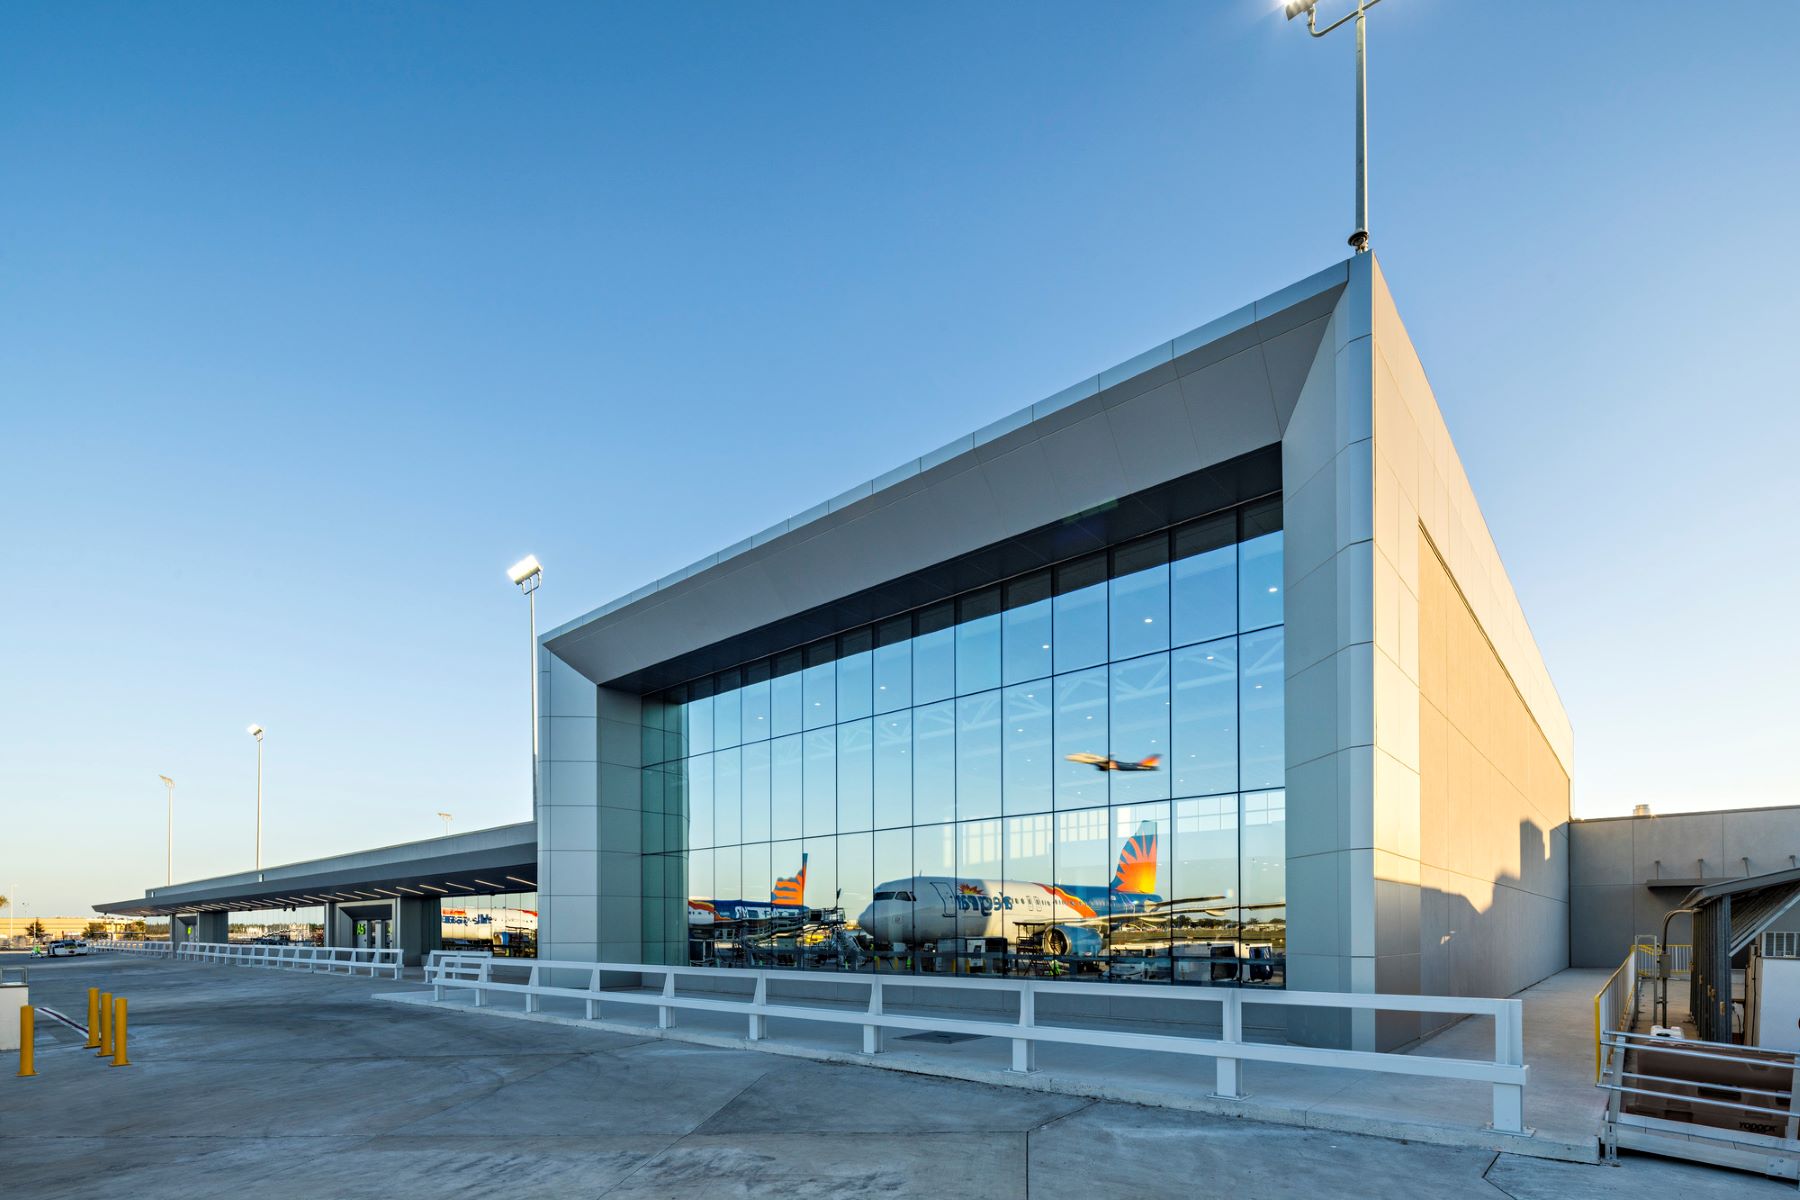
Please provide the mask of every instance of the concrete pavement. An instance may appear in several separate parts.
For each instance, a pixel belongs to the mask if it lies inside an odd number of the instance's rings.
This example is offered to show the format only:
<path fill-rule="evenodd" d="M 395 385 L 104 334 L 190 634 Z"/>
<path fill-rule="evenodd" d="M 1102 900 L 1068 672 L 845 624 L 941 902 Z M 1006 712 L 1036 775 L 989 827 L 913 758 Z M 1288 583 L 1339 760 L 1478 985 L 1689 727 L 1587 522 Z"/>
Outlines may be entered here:
<path fill-rule="evenodd" d="M 40 1021 L 38 1079 L 0 1073 L 0 1192 L 10 1200 L 131 1196 L 138 1198 L 581 1197 L 1050 1197 L 1259 1196 L 1640 1197 L 1649 1190 L 1679 1189 L 1685 1200 L 1791 1194 L 1791 1188 L 1751 1176 L 1633 1157 L 1622 1169 L 1525 1159 L 1481 1149 L 1425 1145 L 818 1062 L 521 1020 L 491 1020 L 372 999 L 395 983 L 96 956 L 33 967 L 33 1002 L 85 1019 L 85 987 L 99 985 L 131 998 L 133 1067 L 108 1068 L 52 1021 Z"/>

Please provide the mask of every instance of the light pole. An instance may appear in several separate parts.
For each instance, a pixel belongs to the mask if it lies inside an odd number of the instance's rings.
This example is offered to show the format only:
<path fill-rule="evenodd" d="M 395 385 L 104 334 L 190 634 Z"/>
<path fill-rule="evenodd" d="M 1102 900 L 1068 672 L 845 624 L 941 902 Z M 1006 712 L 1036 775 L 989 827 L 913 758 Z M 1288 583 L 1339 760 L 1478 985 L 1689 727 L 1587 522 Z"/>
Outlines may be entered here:
<path fill-rule="evenodd" d="M 451 830 L 452 813 L 447 812 L 440 812 L 436 814 L 444 823 L 444 836 L 449 837 Z"/>
<path fill-rule="evenodd" d="M 255 870 L 260 870 L 262 816 L 263 764 L 263 746 L 265 731 L 261 725 L 252 723 L 246 731 L 255 738 L 257 745 L 256 808 L 256 825 Z"/>
<path fill-rule="evenodd" d="M 166 886 L 172 884 L 172 823 L 173 797 L 175 784 L 172 778 L 166 775 L 159 775 L 159 778 L 165 786 L 167 803 L 166 862 Z"/>
<path fill-rule="evenodd" d="M 518 586 L 529 602 L 529 627 L 528 664 L 530 672 L 531 696 L 532 797 L 534 815 L 537 806 L 539 742 L 537 647 L 535 629 L 535 592 L 541 584 L 542 567 L 534 555 L 528 555 L 508 569 L 508 578 Z"/>
<path fill-rule="evenodd" d="M 1356 41 L 1356 93 L 1355 98 L 1356 164 L 1355 230 L 1347 241 L 1357 254 L 1369 251 L 1367 161 L 1366 12 L 1380 0 L 1357 0 L 1356 10 L 1322 29 L 1316 26 L 1316 7 L 1318 0 L 1287 0 L 1284 10 L 1289 21 L 1305 12 L 1309 34 L 1320 37 L 1351 21 L 1355 21 Z"/>

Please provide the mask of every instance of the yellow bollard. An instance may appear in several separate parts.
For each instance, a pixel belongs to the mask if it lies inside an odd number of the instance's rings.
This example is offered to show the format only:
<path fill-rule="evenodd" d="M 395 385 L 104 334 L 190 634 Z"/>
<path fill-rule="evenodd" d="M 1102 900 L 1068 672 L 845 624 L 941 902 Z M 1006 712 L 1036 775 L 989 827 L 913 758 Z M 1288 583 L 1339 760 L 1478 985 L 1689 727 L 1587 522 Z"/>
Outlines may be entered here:
<path fill-rule="evenodd" d="M 114 1051 L 111 1066 L 118 1067 L 130 1065 L 127 1056 L 127 1000 L 123 997 L 117 997 L 114 1001 L 115 1012 L 112 1027 Z"/>
<path fill-rule="evenodd" d="M 100 1011 L 100 1039 L 97 1057 L 108 1057 L 113 1053 L 111 1031 L 112 997 L 111 993 L 102 992 L 99 999 Z"/>
<path fill-rule="evenodd" d="M 34 1057 L 35 1013 L 31 1006 L 27 1005 L 19 1008 L 20 1020 L 19 1077 L 35 1076 Z"/>
<path fill-rule="evenodd" d="M 88 988 L 88 1039 L 85 1048 L 97 1050 L 100 1044 L 99 988 Z"/>

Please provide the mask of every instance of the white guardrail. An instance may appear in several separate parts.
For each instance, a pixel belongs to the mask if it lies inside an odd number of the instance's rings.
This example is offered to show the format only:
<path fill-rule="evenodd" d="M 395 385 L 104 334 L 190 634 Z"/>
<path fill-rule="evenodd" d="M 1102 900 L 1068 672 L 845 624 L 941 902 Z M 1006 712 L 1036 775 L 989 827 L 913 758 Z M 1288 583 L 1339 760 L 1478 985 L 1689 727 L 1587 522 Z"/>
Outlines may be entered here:
<path fill-rule="evenodd" d="M 437 951 L 426 960 L 426 978 L 437 1001 L 450 989 L 473 990 L 475 1006 L 488 1005 L 490 993 L 522 995 L 526 1012 L 538 1011 L 545 996 L 583 1000 L 587 1019 L 598 1019 L 603 1004 L 656 1008 L 658 1028 L 673 1028 L 677 1009 L 735 1013 L 745 1018 L 750 1041 L 767 1040 L 769 1018 L 862 1026 L 864 1054 L 880 1053 L 885 1030 L 932 1031 L 1011 1039 L 1013 1071 L 1034 1071 L 1037 1044 L 1046 1042 L 1183 1054 L 1215 1059 L 1216 1097 L 1242 1100 L 1244 1062 L 1281 1063 L 1483 1083 L 1492 1086 L 1492 1130 L 1524 1135 L 1523 1097 L 1529 1069 L 1523 1062 L 1523 1008 L 1521 1000 L 1226 988 L 1188 988 L 1016 978 L 985 980 L 918 975 L 837 973 L 569 961 L 496 959 L 489 955 Z M 1245 1005 L 1364 1011 L 1486 1016 L 1494 1019 L 1493 1059 L 1462 1059 L 1244 1041 Z M 1036 1011 L 1036 998 L 1045 995 L 1105 996 L 1109 999 L 1217 1005 L 1221 1036 L 1208 1037 L 1136 1032 L 1043 1023 Z M 885 1012 L 887 999 L 906 989 L 953 989 L 1015 996 L 1018 1004 L 1016 1021 Z M 863 990 L 861 1009 L 769 996 L 770 983 L 828 984 Z M 750 993 L 681 992 L 682 980 L 736 983 L 752 987 Z M 660 988 L 631 990 L 603 986 L 603 976 L 657 979 Z M 553 986 L 543 981 L 546 972 L 587 979 L 586 987 Z M 495 970 L 529 972 L 523 983 L 495 978 Z"/>
<path fill-rule="evenodd" d="M 215 964 L 266 967 L 343 974 L 389 974 L 396 980 L 401 978 L 403 950 L 246 943 L 214 943 L 189 941 L 181 944 L 175 955 L 176 959 Z"/>
<path fill-rule="evenodd" d="M 169 941 L 145 941 L 97 940 L 90 942 L 90 949 L 97 952 L 125 953 L 166 958 L 170 956 L 171 947 Z"/>

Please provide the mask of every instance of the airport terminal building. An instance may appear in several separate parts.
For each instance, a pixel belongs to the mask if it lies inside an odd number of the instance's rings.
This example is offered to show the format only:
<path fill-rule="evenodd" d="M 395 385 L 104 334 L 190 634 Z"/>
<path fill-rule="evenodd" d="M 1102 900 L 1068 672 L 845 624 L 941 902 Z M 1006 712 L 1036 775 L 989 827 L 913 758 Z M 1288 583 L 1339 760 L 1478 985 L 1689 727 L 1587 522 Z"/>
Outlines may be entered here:
<path fill-rule="evenodd" d="M 1025 974 L 1344 991 L 1508 995 L 1569 965 L 1569 725 L 1374 256 L 1360 255 L 1031 405 L 542 636 L 537 881 L 539 955 L 593 961 Z"/>
<path fill-rule="evenodd" d="M 1043 977 L 1327 991 L 1509 996 L 1571 963 L 1570 729 L 1375 258 L 1366 253 L 1162 344 L 543 635 L 539 642 L 540 748 L 534 821 L 162 888 L 101 911 L 173 919 L 173 937 L 225 941 L 230 912 L 319 907 L 328 945 L 400 946 L 409 961 L 442 945 L 583 961 Z M 1633 868 L 1595 841 L 1579 895 L 1608 901 L 1628 926 Z M 1417 1035 L 1417 1020 L 1390 1013 L 1387 1024 L 1321 1034 L 1385 1046 Z"/>

